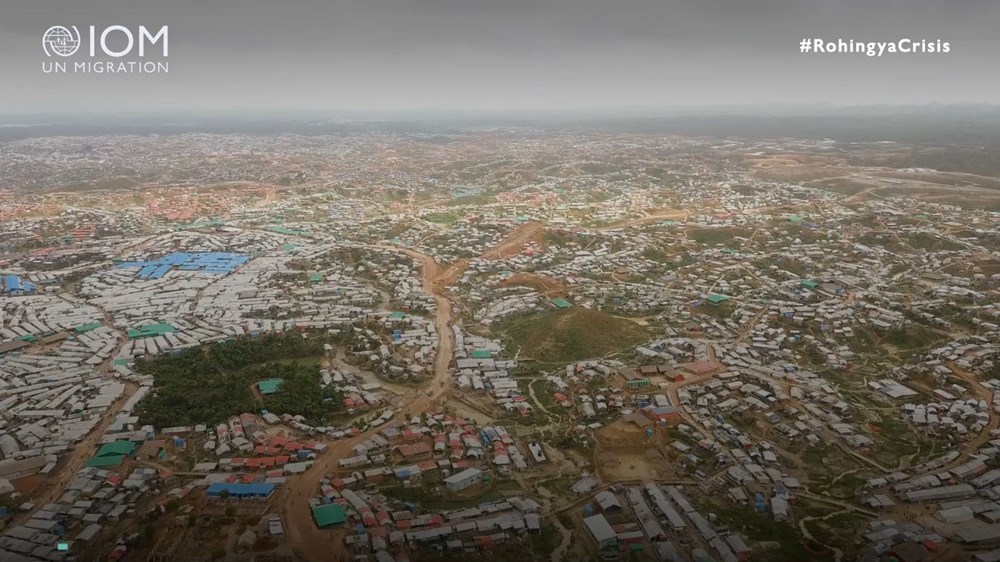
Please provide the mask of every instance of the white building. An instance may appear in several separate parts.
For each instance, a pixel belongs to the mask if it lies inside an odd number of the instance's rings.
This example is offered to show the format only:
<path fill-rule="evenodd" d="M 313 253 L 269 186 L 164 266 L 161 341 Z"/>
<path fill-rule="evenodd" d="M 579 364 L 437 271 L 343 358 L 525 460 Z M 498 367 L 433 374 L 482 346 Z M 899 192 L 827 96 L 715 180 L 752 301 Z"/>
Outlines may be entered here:
<path fill-rule="evenodd" d="M 469 468 L 461 472 L 455 474 L 444 479 L 444 483 L 450 491 L 455 492 L 460 491 L 475 485 L 482 481 L 483 472 L 475 468 Z"/>

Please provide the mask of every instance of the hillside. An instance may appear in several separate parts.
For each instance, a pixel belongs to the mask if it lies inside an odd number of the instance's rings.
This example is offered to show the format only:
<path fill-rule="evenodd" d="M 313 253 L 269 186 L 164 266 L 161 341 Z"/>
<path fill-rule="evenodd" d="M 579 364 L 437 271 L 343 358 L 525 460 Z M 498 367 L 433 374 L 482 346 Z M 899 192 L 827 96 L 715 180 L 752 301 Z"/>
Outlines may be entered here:
<path fill-rule="evenodd" d="M 508 348 L 513 354 L 519 349 L 522 358 L 535 360 L 542 363 L 563 363 L 584 359 L 599 357 L 637 345 L 650 337 L 647 329 L 629 320 L 612 316 L 606 313 L 579 307 L 551 311 L 514 318 L 503 325 L 499 331 L 507 342 Z"/>

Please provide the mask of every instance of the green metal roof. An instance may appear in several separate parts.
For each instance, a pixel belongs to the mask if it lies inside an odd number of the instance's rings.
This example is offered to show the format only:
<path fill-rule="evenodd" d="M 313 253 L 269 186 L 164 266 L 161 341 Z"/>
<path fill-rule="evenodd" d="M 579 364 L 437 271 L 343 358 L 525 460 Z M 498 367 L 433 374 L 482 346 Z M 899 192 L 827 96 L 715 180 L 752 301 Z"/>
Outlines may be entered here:
<path fill-rule="evenodd" d="M 405 313 L 400 311 L 395 311 L 390 314 L 389 319 L 394 320 L 400 320 L 405 318 Z"/>
<path fill-rule="evenodd" d="M 478 350 L 473 350 L 471 355 L 473 359 L 489 359 L 492 355 L 489 350 L 477 349 Z"/>
<path fill-rule="evenodd" d="M 105 456 L 96 456 L 91 458 L 86 461 L 84 466 L 89 467 L 95 467 L 99 468 L 117 466 L 121 464 L 126 459 L 125 455 L 109 455 Z"/>
<path fill-rule="evenodd" d="M 93 322 L 91 323 L 83 324 L 74 328 L 74 331 L 79 334 L 82 334 L 96 329 L 102 327 L 102 323 L 98 322 Z"/>
<path fill-rule="evenodd" d="M 730 297 L 716 294 L 710 294 L 707 298 L 708 302 L 715 304 L 719 304 L 728 301 Z"/>
<path fill-rule="evenodd" d="M 134 454 L 136 447 L 134 442 L 126 440 L 116 440 L 116 441 L 102 445 L 95 456 L 99 457 L 119 455 L 129 455 Z"/>
<path fill-rule="evenodd" d="M 158 324 L 153 324 L 142 326 L 137 329 L 128 329 L 127 334 L 130 339 L 135 339 L 158 336 L 175 331 L 174 327 L 169 324 L 163 323 Z"/>
<path fill-rule="evenodd" d="M 568 301 L 564 299 L 560 298 L 551 299 L 551 303 L 558 308 L 563 309 L 572 307 L 572 304 Z"/>
<path fill-rule="evenodd" d="M 312 511 L 314 519 L 320 528 L 343 525 L 346 521 L 346 515 L 343 507 L 334 503 L 314 507 Z"/>
<path fill-rule="evenodd" d="M 319 274 L 320 273 L 317 273 L 310 275 L 309 280 L 314 283 L 323 281 L 323 275 Z"/>
<path fill-rule="evenodd" d="M 284 379 L 277 378 L 275 379 L 269 379 L 258 382 L 257 385 L 258 389 L 261 394 L 272 394 L 278 391 Z"/>
<path fill-rule="evenodd" d="M 811 289 L 817 287 L 818 285 L 819 284 L 814 281 L 810 280 L 804 280 L 800 282 L 801 287 L 802 286 Z"/>

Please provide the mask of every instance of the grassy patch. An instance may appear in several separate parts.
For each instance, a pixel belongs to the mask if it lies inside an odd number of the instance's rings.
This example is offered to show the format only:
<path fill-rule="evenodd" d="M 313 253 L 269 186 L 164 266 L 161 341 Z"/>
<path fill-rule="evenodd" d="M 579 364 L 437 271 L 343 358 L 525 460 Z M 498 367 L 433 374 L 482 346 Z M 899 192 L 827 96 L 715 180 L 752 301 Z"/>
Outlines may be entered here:
<path fill-rule="evenodd" d="M 895 467 L 899 462 L 901 458 L 917 455 L 923 450 L 931 450 L 935 448 L 934 441 L 916 432 L 904 421 L 885 416 L 880 423 L 873 426 L 877 435 L 875 439 L 877 444 L 874 459 L 886 466 Z"/>
<path fill-rule="evenodd" d="M 544 363 L 565 363 L 577 360 L 600 357 L 637 345 L 650 337 L 650 333 L 646 328 L 626 319 L 618 318 L 603 312 L 578 307 L 547 312 L 513 318 L 502 325 L 499 331 L 509 343 L 511 350 L 520 349 L 522 356 Z"/>
<path fill-rule="evenodd" d="M 884 341 L 889 344 L 901 350 L 919 350 L 928 349 L 948 339 L 936 331 L 920 324 L 909 323 L 903 327 L 893 329 L 886 333 Z"/>
<path fill-rule="evenodd" d="M 770 514 L 760 514 L 750 509 L 743 509 L 728 507 L 714 510 L 721 520 L 732 529 L 746 535 L 751 541 L 768 542 L 773 542 L 778 545 L 767 552 L 762 558 L 774 562 L 799 562 L 805 560 L 819 560 L 832 559 L 832 555 L 825 557 L 809 551 L 804 547 L 802 538 L 796 528 L 787 523 L 775 521 Z"/>
<path fill-rule="evenodd" d="M 457 494 L 450 492 L 442 488 L 437 491 L 432 491 L 424 487 L 411 487 L 395 486 L 383 488 L 382 493 L 399 501 L 413 503 L 432 510 L 462 509 L 477 506 L 484 503 L 500 501 L 506 498 L 499 486 L 492 482 L 484 485 L 477 489 L 467 490 Z"/>
<path fill-rule="evenodd" d="M 457 212 L 439 212 L 437 213 L 433 213 L 422 216 L 423 219 L 433 223 L 451 225 L 455 223 L 463 216 Z"/>
<path fill-rule="evenodd" d="M 849 512 L 833 515 L 828 518 L 807 521 L 805 525 L 815 540 L 823 544 L 834 545 L 848 545 L 860 526 L 867 520 L 863 517 Z"/>
<path fill-rule="evenodd" d="M 725 228 L 692 228 L 687 231 L 688 238 L 697 242 L 700 244 L 711 245 L 727 243 L 728 244 L 732 243 L 736 237 L 749 238 L 752 233 L 749 229 Z"/>
<path fill-rule="evenodd" d="M 449 201 L 443 203 L 444 206 L 482 205 L 493 203 L 496 201 L 495 196 L 488 194 L 479 194 L 477 195 L 465 195 L 453 198 Z"/>

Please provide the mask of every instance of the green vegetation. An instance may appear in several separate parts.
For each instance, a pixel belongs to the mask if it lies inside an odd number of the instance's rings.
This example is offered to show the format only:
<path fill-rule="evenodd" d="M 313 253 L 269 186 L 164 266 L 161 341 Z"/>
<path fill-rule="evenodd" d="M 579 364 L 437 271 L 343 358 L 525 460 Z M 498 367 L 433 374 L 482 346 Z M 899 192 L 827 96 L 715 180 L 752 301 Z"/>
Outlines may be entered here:
<path fill-rule="evenodd" d="M 548 558 L 558 547 L 562 538 L 558 528 L 552 524 L 543 524 L 539 535 L 535 541 L 535 546 L 538 552 Z"/>
<path fill-rule="evenodd" d="M 951 241 L 929 234 L 923 232 L 911 234 L 905 238 L 908 245 L 917 250 L 926 250 L 932 252 L 962 250 L 962 246 Z"/>
<path fill-rule="evenodd" d="M 875 433 L 874 438 L 877 444 L 873 457 L 878 462 L 885 466 L 897 466 L 900 460 L 906 458 L 914 458 L 921 453 L 921 450 L 930 450 L 936 447 L 934 441 L 914 431 L 911 426 L 903 421 L 885 415 L 879 423 L 869 425 Z"/>
<path fill-rule="evenodd" d="M 832 545 L 848 545 L 858 529 L 866 520 L 863 516 L 848 512 L 843 512 L 834 514 L 829 514 L 818 519 L 809 520 L 804 523 L 815 540 L 823 544 Z"/>
<path fill-rule="evenodd" d="M 500 488 L 503 484 L 489 482 L 457 494 L 448 491 L 442 488 L 436 491 L 429 490 L 424 487 L 404 487 L 400 485 L 383 488 L 381 492 L 387 496 L 402 502 L 410 502 L 432 510 L 460 509 L 477 506 L 483 503 L 503 500 L 507 497 L 501 492 Z M 513 491 L 522 490 L 515 482 Z"/>
<path fill-rule="evenodd" d="M 522 356 L 544 363 L 564 363 L 588 358 L 599 357 L 637 345 L 650 337 L 648 329 L 629 320 L 615 317 L 606 313 L 581 307 L 572 308 L 517 317 L 504 323 L 499 330 L 509 342 L 512 350 L 520 349 Z"/>
<path fill-rule="evenodd" d="M 565 246 L 573 243 L 585 246 L 589 243 L 593 242 L 596 237 L 592 234 L 580 233 L 546 228 L 543 233 L 543 243 L 547 246 Z"/>
<path fill-rule="evenodd" d="M 968 148 L 964 147 L 935 147 L 931 150 L 913 150 L 895 155 L 888 159 L 887 166 L 899 168 L 928 168 L 945 172 L 959 172 L 975 174 L 986 176 L 994 176 L 1000 173 L 1000 153 L 993 147 L 988 146 L 973 148 Z M 989 178 L 983 178 L 979 181 L 988 182 Z M 985 187 L 993 187 L 993 185 L 985 185 Z"/>
<path fill-rule="evenodd" d="M 724 320 L 728 318 L 732 315 L 734 308 L 733 304 L 726 303 L 714 305 L 708 304 L 707 303 L 700 306 L 692 308 L 692 311 L 707 316 L 716 320 Z"/>
<path fill-rule="evenodd" d="M 480 194 L 476 195 L 464 195 L 456 197 L 442 204 L 444 206 L 463 206 L 467 205 L 472 206 L 477 206 L 490 204 L 495 202 L 496 200 L 494 196 L 489 194 Z"/>
<path fill-rule="evenodd" d="M 324 420 L 341 406 L 341 399 L 334 391 L 320 388 L 321 379 L 314 361 L 307 361 L 323 353 L 324 340 L 292 333 L 284 335 L 267 335 L 257 339 L 243 338 L 229 340 L 213 345 L 190 349 L 174 355 L 162 355 L 140 360 L 136 364 L 136 372 L 154 376 L 154 389 L 138 405 L 137 412 L 142 423 L 162 427 L 203 423 L 216 423 L 233 415 L 265 409 L 276 414 L 300 414 L 312 421 Z M 260 399 L 254 394 L 253 387 L 257 381 L 281 377 L 283 381 L 277 391 Z"/>
<path fill-rule="evenodd" d="M 692 240 L 700 244 L 708 245 L 725 244 L 731 247 L 738 245 L 736 242 L 735 237 L 749 238 L 752 234 L 750 230 L 724 227 L 725 228 L 692 228 L 687 231 L 687 237 Z"/>
<path fill-rule="evenodd" d="M 461 214 L 457 212 L 438 212 L 421 216 L 425 220 L 434 223 L 452 225 L 462 218 Z"/>
<path fill-rule="evenodd" d="M 813 552 L 805 547 L 797 529 L 787 523 L 775 521 L 770 514 L 760 514 L 748 508 L 744 509 L 725 507 L 714 510 L 720 519 L 732 529 L 740 532 L 746 535 L 750 541 L 765 542 L 774 542 L 778 545 L 773 549 L 768 551 L 764 558 L 770 561 L 779 562 L 799 562 L 803 560 L 810 560 L 817 561 L 832 559 L 832 553 Z"/>
<path fill-rule="evenodd" d="M 848 473 L 842 472 L 838 474 L 828 473 L 812 476 L 810 486 L 813 491 L 822 491 L 829 495 L 840 499 L 851 500 L 864 484 L 866 479 L 858 476 L 853 473 Z"/>
<path fill-rule="evenodd" d="M 930 348 L 941 342 L 945 341 L 947 337 L 940 334 L 934 330 L 922 325 L 913 323 L 908 323 L 903 327 L 890 330 L 885 337 L 885 342 L 901 350 L 921 350 Z"/>

